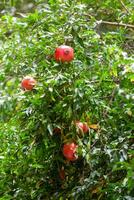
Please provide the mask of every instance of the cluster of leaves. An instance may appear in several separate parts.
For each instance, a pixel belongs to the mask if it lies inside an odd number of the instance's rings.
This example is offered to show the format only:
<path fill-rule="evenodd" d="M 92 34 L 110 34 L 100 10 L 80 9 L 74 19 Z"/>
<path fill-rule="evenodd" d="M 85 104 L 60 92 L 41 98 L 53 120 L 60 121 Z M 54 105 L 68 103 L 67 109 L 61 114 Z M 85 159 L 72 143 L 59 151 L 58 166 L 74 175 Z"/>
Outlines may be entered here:
<path fill-rule="evenodd" d="M 37 10 L 33 13 L 19 18 L 9 15 L 2 16 L 0 20 L 0 94 L 0 138 L 1 142 L 0 155 L 0 200 L 17 199 L 85 199 L 109 199 L 113 200 L 118 199 L 132 199 L 134 191 L 133 183 L 134 181 L 134 154 L 133 147 L 134 139 L 132 135 L 133 127 L 133 105 L 134 95 L 133 91 L 134 75 L 134 59 L 131 51 L 127 52 L 127 49 L 123 49 L 125 37 L 129 32 L 122 27 L 111 31 L 98 31 L 97 25 L 98 16 L 102 16 L 98 11 L 97 20 L 95 15 L 88 16 L 88 13 L 94 14 L 95 6 L 92 0 L 89 5 L 88 1 L 56 1 L 51 0 L 48 4 L 40 2 Z M 54 49 L 61 44 L 65 44 L 73 47 L 75 52 L 75 58 L 73 62 L 69 63 L 57 63 L 53 58 Z M 64 143 L 73 140 L 78 144 L 79 148 L 78 152 L 79 158 L 76 162 L 67 162 L 62 154 L 62 147 Z M 21 90 L 20 85 L 22 78 L 28 75 L 33 76 L 37 81 L 37 87 L 32 91 L 26 92 Z M 82 135 L 78 135 L 73 122 L 76 120 L 85 121 L 89 124 L 99 124 L 96 129 L 93 125 L 88 134 Z M 111 4 L 109 0 L 102 4 L 102 8 L 107 10 Z M 60 127 L 62 134 L 53 134 L 54 127 Z M 120 7 L 118 3 L 112 10 L 119 15 Z M 128 19 L 133 19 L 133 15 L 126 16 L 124 13 L 124 23 Z M 61 178 L 60 173 L 60 169 L 64 169 L 65 177 Z M 101 3 L 97 0 L 96 11 Z M 107 19 L 109 17 L 103 14 L 103 19 Z"/>

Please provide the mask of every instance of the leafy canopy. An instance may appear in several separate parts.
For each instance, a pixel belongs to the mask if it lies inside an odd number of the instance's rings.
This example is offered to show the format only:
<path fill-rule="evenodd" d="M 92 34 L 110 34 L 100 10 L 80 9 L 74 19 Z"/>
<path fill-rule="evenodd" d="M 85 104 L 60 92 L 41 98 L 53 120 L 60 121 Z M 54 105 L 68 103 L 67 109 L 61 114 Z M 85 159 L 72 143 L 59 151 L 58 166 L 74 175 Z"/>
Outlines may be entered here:
<path fill-rule="evenodd" d="M 17 199 L 83 199 L 107 199 L 111 200 L 120 199 L 129 199 L 133 197 L 134 158 L 133 145 L 134 139 L 132 135 L 133 127 L 133 107 L 134 93 L 133 89 L 134 77 L 134 62 L 132 40 L 133 39 L 132 30 L 123 26 L 109 25 L 101 22 L 101 20 L 106 21 L 128 23 L 132 24 L 134 14 L 131 12 L 134 5 L 131 1 L 124 1 L 130 13 L 126 13 L 119 1 L 86 1 L 55 1 L 51 0 L 46 3 L 42 3 L 45 1 L 36 1 L 36 5 L 37 9 L 31 14 L 24 14 L 19 16 L 13 16 L 9 14 L 3 15 L 0 20 L 0 108 L 0 138 L 1 142 L 0 155 L 0 200 Z M 53 58 L 55 48 L 61 44 L 65 44 L 74 48 L 75 54 L 75 59 L 70 63 L 57 63 Z M 63 155 L 62 150 L 63 144 L 73 140 L 79 145 L 78 152 L 79 159 L 74 162 L 67 162 Z M 34 90 L 26 92 L 20 88 L 21 79 L 28 75 L 34 77 L 37 81 L 37 85 Z M 88 123 L 90 130 L 88 134 L 78 134 L 77 130 L 74 123 L 77 120 Z M 54 133 L 55 126 L 61 129 L 61 133 Z M 65 177 L 60 175 L 61 170 L 65 173 Z"/>

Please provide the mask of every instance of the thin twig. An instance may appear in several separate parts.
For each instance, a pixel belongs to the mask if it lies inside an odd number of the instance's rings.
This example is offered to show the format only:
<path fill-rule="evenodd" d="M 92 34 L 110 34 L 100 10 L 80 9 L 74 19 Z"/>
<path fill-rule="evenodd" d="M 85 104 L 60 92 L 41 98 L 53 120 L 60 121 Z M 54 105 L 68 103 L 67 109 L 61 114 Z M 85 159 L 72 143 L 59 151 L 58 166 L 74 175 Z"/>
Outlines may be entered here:
<path fill-rule="evenodd" d="M 91 148 L 95 146 L 95 145 L 98 141 L 97 139 L 91 146 Z"/>
<path fill-rule="evenodd" d="M 119 0 L 119 1 L 124 9 L 125 9 L 128 14 L 130 14 L 130 12 L 127 8 L 122 0 Z"/>
<path fill-rule="evenodd" d="M 117 89 L 117 87 L 115 87 L 112 92 L 110 100 L 107 106 L 110 107 L 114 99 L 115 94 Z M 103 116 L 106 117 L 108 113 L 108 110 L 106 110 L 103 112 Z"/>
<path fill-rule="evenodd" d="M 134 29 L 134 25 L 130 24 L 120 23 L 116 22 L 112 22 L 108 21 L 99 20 L 97 21 L 98 25 L 105 24 L 103 25 L 117 26 L 121 26 L 122 27 Z M 88 14 L 84 15 L 88 17 L 91 19 L 93 17 L 95 17 Z M 120 1 L 121 1 L 122 0 L 120 0 Z"/>
<path fill-rule="evenodd" d="M 128 28 L 134 29 L 134 25 L 121 23 L 116 22 L 102 21 L 98 21 L 98 24 L 104 24 L 112 26 L 118 26 Z"/>

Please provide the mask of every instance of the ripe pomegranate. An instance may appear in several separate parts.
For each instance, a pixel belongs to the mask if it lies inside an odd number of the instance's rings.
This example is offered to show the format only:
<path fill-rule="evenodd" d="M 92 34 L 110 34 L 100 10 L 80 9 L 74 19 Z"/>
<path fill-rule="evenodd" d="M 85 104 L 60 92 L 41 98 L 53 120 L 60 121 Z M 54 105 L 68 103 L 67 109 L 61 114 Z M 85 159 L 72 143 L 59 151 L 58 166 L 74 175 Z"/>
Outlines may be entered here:
<path fill-rule="evenodd" d="M 22 80 L 21 85 L 22 89 L 27 90 L 32 90 L 36 84 L 36 80 L 34 78 L 30 77 L 26 76 L 28 77 L 26 77 Z"/>
<path fill-rule="evenodd" d="M 60 45 L 62 46 L 57 47 L 55 51 L 54 56 L 55 60 L 59 62 L 59 61 L 64 62 L 69 62 L 73 60 L 74 58 L 74 51 L 72 47 L 64 45 Z"/>
<path fill-rule="evenodd" d="M 70 143 L 64 144 L 63 149 L 63 154 L 67 160 L 71 161 L 75 161 L 78 157 L 76 154 L 76 151 L 78 147 L 75 143 L 71 142 L 73 143 Z"/>
<path fill-rule="evenodd" d="M 78 121 L 77 120 L 76 125 L 83 133 L 87 133 L 89 131 L 89 127 L 88 127 L 87 123 L 83 122 L 85 123 Z"/>

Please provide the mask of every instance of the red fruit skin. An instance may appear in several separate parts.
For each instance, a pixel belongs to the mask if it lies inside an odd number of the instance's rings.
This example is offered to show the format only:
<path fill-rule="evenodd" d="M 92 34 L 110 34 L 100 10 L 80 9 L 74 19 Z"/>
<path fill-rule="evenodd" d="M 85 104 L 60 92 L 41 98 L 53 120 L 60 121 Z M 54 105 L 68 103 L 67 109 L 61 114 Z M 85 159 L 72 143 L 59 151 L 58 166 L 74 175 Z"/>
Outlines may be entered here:
<path fill-rule="evenodd" d="M 87 133 L 89 131 L 89 127 L 88 127 L 87 123 L 83 123 L 83 122 L 78 121 L 77 120 L 76 125 L 80 130 L 82 130 L 83 133 Z"/>
<path fill-rule="evenodd" d="M 64 45 L 60 45 L 62 46 L 57 47 L 54 54 L 54 57 L 57 62 L 61 62 L 59 61 L 64 62 L 69 62 L 73 60 L 74 58 L 74 51 L 72 47 Z"/>
<path fill-rule="evenodd" d="M 76 151 L 78 147 L 75 143 L 67 143 L 69 144 L 64 144 L 63 149 L 63 154 L 66 159 L 70 161 L 74 161 L 77 160 L 78 156 L 76 156 Z"/>
<path fill-rule="evenodd" d="M 36 84 L 36 80 L 34 78 L 30 77 L 26 77 L 22 80 L 21 85 L 22 89 L 27 90 L 32 90 Z"/>

